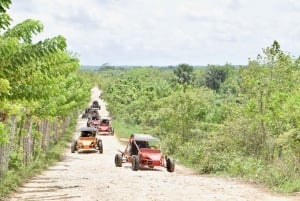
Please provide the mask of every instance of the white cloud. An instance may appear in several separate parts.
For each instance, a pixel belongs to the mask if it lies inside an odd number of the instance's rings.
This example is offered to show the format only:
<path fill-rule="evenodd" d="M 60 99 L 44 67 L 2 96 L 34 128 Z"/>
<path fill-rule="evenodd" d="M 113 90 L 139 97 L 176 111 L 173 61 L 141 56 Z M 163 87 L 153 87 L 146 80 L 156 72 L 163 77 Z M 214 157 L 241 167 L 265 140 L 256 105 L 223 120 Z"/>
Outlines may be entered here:
<path fill-rule="evenodd" d="M 295 0 L 267 0 L 263 1 L 255 0 L 226 0 L 222 1 L 212 0 L 191 0 L 187 1 L 175 0 L 133 0 L 129 1 L 113 0 L 28 0 L 15 0 L 8 13 L 17 23 L 29 18 L 40 20 L 45 26 L 44 33 L 38 38 L 52 37 L 60 34 L 67 38 L 68 46 L 71 51 L 80 54 L 81 64 L 100 65 L 106 62 L 116 65 L 176 65 L 180 63 L 188 63 L 192 65 L 221 64 L 228 62 L 234 64 L 246 64 L 249 57 L 254 58 L 257 54 L 261 53 L 261 49 L 272 44 L 273 40 L 278 40 L 281 45 L 283 51 L 287 51 L 294 55 L 299 53 L 300 44 L 298 40 L 300 29 L 298 25 L 300 2 Z"/>

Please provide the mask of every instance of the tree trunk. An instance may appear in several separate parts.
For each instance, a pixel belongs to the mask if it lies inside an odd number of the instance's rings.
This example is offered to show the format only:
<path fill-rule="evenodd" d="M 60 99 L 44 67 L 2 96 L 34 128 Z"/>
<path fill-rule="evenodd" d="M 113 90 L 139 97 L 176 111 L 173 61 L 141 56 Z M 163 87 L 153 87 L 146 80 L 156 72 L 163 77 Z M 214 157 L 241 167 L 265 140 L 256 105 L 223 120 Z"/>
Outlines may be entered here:
<path fill-rule="evenodd" d="M 48 120 L 46 119 L 44 120 L 42 120 L 41 125 L 42 136 L 41 147 L 44 152 L 47 152 L 48 148 L 49 139 L 48 132 Z"/>
<path fill-rule="evenodd" d="M 32 130 L 32 119 L 30 116 L 27 120 L 26 118 L 25 128 L 27 132 L 26 136 L 23 137 L 23 163 L 26 165 L 30 164 L 33 154 L 33 147 Z"/>
<path fill-rule="evenodd" d="M 4 174 L 8 168 L 10 152 L 13 147 L 15 134 L 16 130 L 16 116 L 14 115 L 12 115 L 10 119 L 11 121 L 9 137 L 9 139 L 8 143 L 3 143 L 5 144 L 0 145 L 0 177 L 3 177 L 4 175 Z M 4 125 L 8 127 L 3 130 L 9 130 L 9 125 L 7 124 Z"/>

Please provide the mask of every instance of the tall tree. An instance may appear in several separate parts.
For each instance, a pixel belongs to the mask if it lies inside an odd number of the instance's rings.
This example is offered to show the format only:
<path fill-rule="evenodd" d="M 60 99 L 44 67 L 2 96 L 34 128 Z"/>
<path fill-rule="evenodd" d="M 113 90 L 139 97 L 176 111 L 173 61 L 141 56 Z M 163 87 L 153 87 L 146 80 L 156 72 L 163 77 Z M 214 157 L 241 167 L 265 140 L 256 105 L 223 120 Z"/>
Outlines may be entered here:
<path fill-rule="evenodd" d="M 194 80 L 193 67 L 187 64 L 180 64 L 173 70 L 176 80 L 179 84 L 192 84 Z"/>
<path fill-rule="evenodd" d="M 207 87 L 212 89 L 216 91 L 219 91 L 219 89 L 222 83 L 226 80 L 228 72 L 227 68 L 222 66 L 208 66 L 208 69 L 205 78 L 205 82 Z"/>

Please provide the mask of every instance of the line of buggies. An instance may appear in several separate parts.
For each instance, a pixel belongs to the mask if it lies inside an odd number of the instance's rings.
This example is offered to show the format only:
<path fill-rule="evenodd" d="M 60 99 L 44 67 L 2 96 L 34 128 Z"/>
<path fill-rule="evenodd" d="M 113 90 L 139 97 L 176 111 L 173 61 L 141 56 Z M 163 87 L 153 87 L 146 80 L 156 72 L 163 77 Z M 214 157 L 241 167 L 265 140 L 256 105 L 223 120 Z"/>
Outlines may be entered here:
<path fill-rule="evenodd" d="M 90 116 L 95 114 L 96 112 L 97 114 L 99 109 L 100 111 L 101 107 L 101 106 L 97 100 L 96 100 L 94 101 L 93 101 L 91 105 L 89 106 L 91 107 L 86 108 L 84 113 L 82 114 L 82 118 L 88 118 Z"/>
<path fill-rule="evenodd" d="M 97 129 L 100 135 L 114 135 L 114 128 L 112 126 L 112 119 L 110 117 L 104 116 L 105 117 L 95 116 L 97 117 L 93 117 L 89 119 L 88 119 L 87 123 L 87 127 L 93 127 Z"/>
<path fill-rule="evenodd" d="M 153 169 L 158 166 L 166 168 L 168 172 L 174 172 L 175 168 L 175 164 L 174 160 L 168 157 L 162 153 L 161 147 L 160 140 L 148 134 L 134 134 L 128 139 L 120 139 L 123 141 L 127 141 L 127 143 L 124 151 L 118 150 L 119 153 L 116 154 L 114 160 L 116 167 L 122 167 L 122 163 L 130 163 L 133 171 L 138 171 L 136 170 L 148 168 Z M 73 140 L 71 147 L 71 151 L 73 154 L 76 150 L 79 153 L 89 151 L 98 151 L 101 155 L 103 152 L 103 144 L 101 138 L 99 137 L 97 129 L 92 127 L 83 127 L 79 129 L 80 135 L 77 140 Z"/>
<path fill-rule="evenodd" d="M 112 120 L 110 117 L 106 116 L 101 117 L 99 114 L 98 108 L 100 111 L 101 106 L 99 105 L 98 101 L 93 101 L 92 105 L 88 108 L 86 108 L 84 113 L 82 114 L 82 118 L 88 118 L 86 126 L 89 127 L 93 127 L 97 128 L 100 135 L 114 135 L 114 129 L 112 126 Z"/>
<path fill-rule="evenodd" d="M 164 155 L 161 149 L 161 144 L 159 139 L 152 136 L 148 134 L 132 134 L 129 139 L 120 139 L 126 142 L 126 146 L 124 151 L 118 150 L 119 153 L 116 154 L 114 160 L 116 167 L 122 167 L 122 163 L 130 163 L 133 171 L 136 171 L 140 169 L 148 168 L 153 169 L 158 166 L 166 168 L 168 172 L 174 172 L 175 168 L 175 164 L 174 160 Z M 103 153 L 103 144 L 100 135 L 105 135 L 107 134 L 114 135 L 114 131 L 111 125 L 111 117 L 105 117 L 101 118 L 100 115 L 95 115 L 95 118 L 89 118 L 87 127 L 83 127 L 78 130 L 79 134 L 78 138 L 72 141 L 71 147 L 71 151 L 73 154 L 76 150 L 78 153 L 88 151 L 98 151 L 99 153 Z"/>
<path fill-rule="evenodd" d="M 73 140 L 71 144 L 71 153 L 73 153 L 77 151 L 79 153 L 83 152 L 98 151 L 101 155 L 103 152 L 103 144 L 100 135 L 105 135 L 109 134 L 112 135 L 114 134 L 114 130 L 111 124 L 111 118 L 109 117 L 100 117 L 99 112 L 99 110 L 102 108 L 97 100 L 93 101 L 90 107 L 86 108 L 83 114 L 82 113 L 82 118 L 88 118 L 87 122 L 86 127 L 82 127 L 78 129 L 79 134 L 76 139 Z"/>

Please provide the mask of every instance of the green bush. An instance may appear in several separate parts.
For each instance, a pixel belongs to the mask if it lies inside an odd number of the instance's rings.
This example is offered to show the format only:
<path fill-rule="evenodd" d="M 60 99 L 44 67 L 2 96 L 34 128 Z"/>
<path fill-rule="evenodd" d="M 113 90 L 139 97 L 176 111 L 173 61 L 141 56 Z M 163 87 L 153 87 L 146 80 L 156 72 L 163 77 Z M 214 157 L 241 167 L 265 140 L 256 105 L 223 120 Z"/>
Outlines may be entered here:
<path fill-rule="evenodd" d="M 120 138 L 129 138 L 131 134 L 136 133 L 144 133 L 145 131 L 140 127 L 135 124 L 131 124 L 127 123 L 120 119 L 115 119 L 117 120 L 113 120 L 112 125 L 114 128 L 115 134 Z"/>
<path fill-rule="evenodd" d="M 22 169 L 23 163 L 22 153 L 22 149 L 18 149 L 20 150 L 14 151 L 10 154 L 9 160 L 9 164 L 8 168 L 14 170 L 18 170 Z"/>

